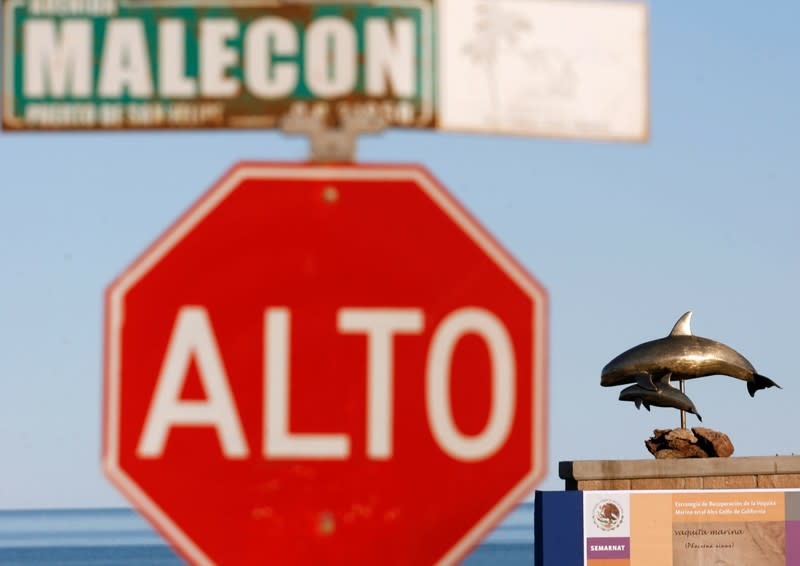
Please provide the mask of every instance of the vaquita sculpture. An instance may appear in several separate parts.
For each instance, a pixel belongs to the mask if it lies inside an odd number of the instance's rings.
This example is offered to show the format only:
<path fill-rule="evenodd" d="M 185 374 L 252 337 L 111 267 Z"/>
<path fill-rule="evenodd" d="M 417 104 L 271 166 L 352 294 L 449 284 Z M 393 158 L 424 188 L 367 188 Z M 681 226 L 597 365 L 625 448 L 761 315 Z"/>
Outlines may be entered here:
<path fill-rule="evenodd" d="M 690 310 L 679 319 L 668 336 L 638 345 L 617 356 L 602 369 L 601 385 L 605 387 L 636 383 L 620 392 L 620 400 L 633 401 L 638 409 L 642 404 L 649 410 L 650 406 L 670 407 L 695 414 L 701 420 L 693 402 L 683 392 L 670 385 L 671 381 L 680 381 L 714 375 L 724 375 L 745 381 L 751 397 L 756 391 L 770 387 L 781 387 L 769 378 L 758 373 L 747 359 L 729 346 L 713 340 L 692 335 L 690 325 L 692 314 Z"/>

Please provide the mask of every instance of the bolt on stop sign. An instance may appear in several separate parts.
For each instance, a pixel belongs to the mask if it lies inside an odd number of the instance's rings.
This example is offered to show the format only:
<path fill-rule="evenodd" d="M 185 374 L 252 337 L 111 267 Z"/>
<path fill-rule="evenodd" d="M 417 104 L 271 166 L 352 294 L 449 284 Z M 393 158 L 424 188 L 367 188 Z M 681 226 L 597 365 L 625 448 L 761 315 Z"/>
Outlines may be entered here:
<path fill-rule="evenodd" d="M 243 163 L 233 168 L 109 286 L 106 296 L 105 359 L 104 470 L 111 480 L 191 564 L 451 564 L 462 558 L 544 475 L 546 464 L 546 293 L 425 169 L 414 166 L 328 166 Z"/>

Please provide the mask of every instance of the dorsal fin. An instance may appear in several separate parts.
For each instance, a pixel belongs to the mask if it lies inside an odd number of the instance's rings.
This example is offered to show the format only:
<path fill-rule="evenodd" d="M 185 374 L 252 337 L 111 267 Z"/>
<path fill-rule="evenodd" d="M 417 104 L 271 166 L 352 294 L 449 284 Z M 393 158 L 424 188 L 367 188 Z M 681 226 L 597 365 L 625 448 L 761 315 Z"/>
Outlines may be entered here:
<path fill-rule="evenodd" d="M 690 324 L 692 315 L 692 311 L 688 311 L 677 321 L 669 335 L 672 336 L 692 336 L 691 328 Z"/>
<path fill-rule="evenodd" d="M 671 372 L 667 372 L 658 379 L 658 380 L 661 385 L 670 386 L 671 388 L 671 383 L 670 385 L 672 373 Z"/>
<path fill-rule="evenodd" d="M 634 375 L 636 383 L 642 388 L 652 391 L 657 391 L 657 388 L 653 382 L 651 374 L 644 372 L 640 372 Z"/>

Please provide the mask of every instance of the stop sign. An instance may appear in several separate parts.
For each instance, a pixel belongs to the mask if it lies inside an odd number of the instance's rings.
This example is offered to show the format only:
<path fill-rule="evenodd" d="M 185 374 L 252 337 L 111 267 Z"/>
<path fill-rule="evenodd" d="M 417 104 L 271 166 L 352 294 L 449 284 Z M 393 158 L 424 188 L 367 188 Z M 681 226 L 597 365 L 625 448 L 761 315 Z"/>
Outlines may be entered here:
<path fill-rule="evenodd" d="M 189 562 L 200 564 L 451 564 L 464 556 L 543 476 L 546 463 L 546 293 L 424 169 L 414 166 L 326 166 L 243 163 L 233 168 L 109 286 L 106 294 L 105 353 L 104 469 L 109 478 Z"/>

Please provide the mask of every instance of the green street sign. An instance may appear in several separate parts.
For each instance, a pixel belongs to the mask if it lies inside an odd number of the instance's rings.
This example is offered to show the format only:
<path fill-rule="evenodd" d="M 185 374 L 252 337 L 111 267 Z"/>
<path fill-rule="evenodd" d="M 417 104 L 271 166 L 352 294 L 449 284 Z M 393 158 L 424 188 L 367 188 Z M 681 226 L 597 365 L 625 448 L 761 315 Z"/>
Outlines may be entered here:
<path fill-rule="evenodd" d="M 3 47 L 3 127 L 10 130 L 99 129 L 273 128 L 287 112 L 317 115 L 335 123 L 342 114 L 353 112 L 376 112 L 392 127 L 434 127 L 435 110 L 434 47 L 434 0 L 404 0 L 319 2 L 148 0 L 4 0 Z"/>

